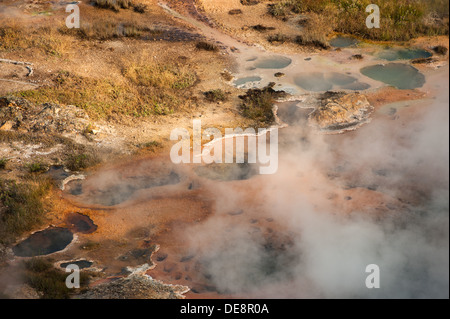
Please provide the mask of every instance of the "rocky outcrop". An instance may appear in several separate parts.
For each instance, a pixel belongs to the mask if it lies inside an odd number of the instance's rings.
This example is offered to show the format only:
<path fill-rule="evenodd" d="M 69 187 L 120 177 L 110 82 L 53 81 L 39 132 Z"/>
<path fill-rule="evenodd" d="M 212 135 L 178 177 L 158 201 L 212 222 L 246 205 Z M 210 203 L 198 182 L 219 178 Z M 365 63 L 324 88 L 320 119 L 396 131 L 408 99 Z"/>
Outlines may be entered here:
<path fill-rule="evenodd" d="M 147 264 L 135 269 L 127 268 L 130 273 L 127 277 L 123 277 L 106 282 L 89 289 L 89 291 L 79 296 L 80 299 L 182 299 L 185 297 L 182 295 L 189 291 L 189 288 L 181 285 L 167 285 L 155 280 L 146 274 L 146 271 L 152 268 Z"/>
<path fill-rule="evenodd" d="M 374 110 L 373 106 L 369 102 L 366 96 L 358 93 L 346 94 L 331 94 L 327 93 L 322 100 L 322 105 L 318 107 L 309 115 L 309 124 L 324 132 L 333 133 L 341 133 L 348 130 L 353 130 L 361 125 L 370 121 L 370 117 Z"/>
<path fill-rule="evenodd" d="M 89 118 L 85 111 L 75 106 L 62 106 L 52 103 L 47 103 L 36 105 L 22 98 L 12 97 L 2 97 L 0 100 L 0 130 L 18 130 L 30 132 L 60 133 L 82 133 L 89 125 Z"/>

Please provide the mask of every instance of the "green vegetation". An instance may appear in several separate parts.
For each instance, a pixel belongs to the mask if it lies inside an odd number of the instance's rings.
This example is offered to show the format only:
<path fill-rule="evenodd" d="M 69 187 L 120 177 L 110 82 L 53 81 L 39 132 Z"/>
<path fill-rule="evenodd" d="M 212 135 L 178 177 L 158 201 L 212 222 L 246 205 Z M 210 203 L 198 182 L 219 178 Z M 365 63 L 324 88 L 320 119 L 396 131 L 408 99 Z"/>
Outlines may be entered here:
<path fill-rule="evenodd" d="M 60 28 L 61 34 L 76 35 L 82 39 L 95 40 L 109 40 L 117 38 L 137 38 L 142 36 L 144 32 L 154 32 L 147 27 L 141 26 L 134 23 L 123 23 L 108 21 L 103 21 L 100 23 L 82 23 L 80 29 L 74 29 Z"/>
<path fill-rule="evenodd" d="M 30 173 L 42 173 L 46 171 L 47 171 L 48 167 L 44 163 L 38 162 L 34 162 L 36 163 L 31 163 L 27 165 L 27 168 Z"/>
<path fill-rule="evenodd" d="M 211 90 L 203 93 L 207 101 L 215 103 L 219 102 L 223 102 L 227 100 L 228 98 L 227 93 L 220 89 L 215 89 L 217 90 Z"/>
<path fill-rule="evenodd" d="M 289 37 L 282 34 L 274 34 L 276 35 L 271 35 L 267 38 L 270 43 L 275 44 L 282 44 L 291 40 Z"/>
<path fill-rule="evenodd" d="M 256 5 L 260 3 L 260 0 L 242 0 L 240 1 L 242 5 L 250 6 L 252 5 Z"/>
<path fill-rule="evenodd" d="M 183 65 L 177 64 L 159 64 L 155 62 L 148 62 L 146 63 L 133 63 L 124 70 L 125 77 L 135 84 L 140 86 L 153 87 L 163 89 L 169 88 L 179 90 L 191 87 L 196 81 L 196 75 Z"/>
<path fill-rule="evenodd" d="M 4 158 L 0 158 L 0 169 L 5 169 L 7 164 L 9 160 L 10 159 Z"/>
<path fill-rule="evenodd" d="M 265 89 L 251 89 L 247 91 L 246 95 L 240 97 L 242 101 L 240 108 L 242 112 L 242 115 L 253 120 L 257 123 L 262 123 L 268 125 L 270 125 L 274 120 L 273 106 L 275 101 L 271 90 Z"/>
<path fill-rule="evenodd" d="M 440 55 L 446 55 L 448 51 L 449 50 L 445 47 L 440 45 L 435 47 L 434 46 L 433 51 L 436 53 Z"/>
<path fill-rule="evenodd" d="M 355 35 L 359 37 L 373 40 L 392 41 L 401 41 L 424 35 L 430 36 L 437 35 L 448 35 L 448 15 L 449 5 L 448 1 L 442 0 L 431 1 L 425 0 L 400 0 L 396 1 L 380 0 L 282 0 L 268 6 L 269 13 L 276 17 L 285 18 L 295 14 L 318 15 L 323 18 L 323 21 L 312 21 L 311 24 L 316 26 L 304 31 L 303 37 L 318 37 L 309 35 L 311 31 L 317 32 L 322 30 L 324 37 L 329 26 L 335 32 Z M 381 29 L 367 29 L 365 22 L 368 15 L 365 10 L 369 4 L 375 4 L 380 7 L 381 15 Z"/>
<path fill-rule="evenodd" d="M 139 148 L 148 150 L 149 151 L 153 152 L 162 147 L 162 144 L 156 141 L 153 141 L 149 142 L 138 145 Z"/>
<path fill-rule="evenodd" d="M 134 8 L 135 5 L 133 0 L 94 0 L 94 4 L 98 7 L 108 9 L 110 9 L 116 12 L 120 11 L 120 9 L 127 9 Z"/>
<path fill-rule="evenodd" d="M 100 162 L 99 158 L 92 154 L 73 154 L 69 155 L 65 163 L 65 165 L 69 170 L 74 171 L 78 171 L 83 170 L 96 165 Z"/>
<path fill-rule="evenodd" d="M 70 43 L 67 38 L 62 35 L 55 29 L 46 26 L 35 28 L 27 28 L 15 21 L 2 21 L 2 25 L 0 25 L 0 52 L 7 52 L 18 51 L 31 48 L 35 48 L 50 56 L 61 57 L 65 54 L 69 47 Z"/>
<path fill-rule="evenodd" d="M 44 220 L 46 207 L 42 199 L 48 192 L 51 186 L 51 182 L 45 178 L 34 178 L 25 183 L 17 183 L 16 181 L 0 179 L 0 243 L 7 244 L 14 242 L 16 237 L 27 231 L 32 230 L 36 225 L 40 225 Z"/>
<path fill-rule="evenodd" d="M 44 86 L 34 90 L 29 90 L 15 93 L 16 96 L 23 97 L 34 103 L 44 103 L 51 102 L 64 105 L 74 105 L 85 110 L 92 119 L 104 118 L 109 119 L 115 119 L 115 115 L 126 115 L 134 117 L 142 117 L 154 115 L 163 115 L 170 114 L 175 110 L 182 108 L 186 100 L 186 94 L 182 91 L 192 86 L 197 82 L 196 74 L 186 67 L 173 63 L 158 64 L 151 62 L 131 63 L 124 67 L 124 82 L 118 83 L 108 79 L 96 79 L 81 77 L 68 72 L 62 71 L 54 78 L 53 85 Z"/>
<path fill-rule="evenodd" d="M 23 273 L 24 281 L 42 295 L 41 299 L 69 299 L 70 295 L 74 293 L 74 291 L 66 286 L 67 273 L 62 270 L 56 269 L 51 263 L 51 262 L 42 258 L 34 258 L 24 262 L 24 271 Z M 90 274 L 81 271 L 80 276 L 80 285 L 85 287 L 88 283 Z"/>
<path fill-rule="evenodd" d="M 143 4 L 137 3 L 133 0 L 94 0 L 94 4 L 98 7 L 108 9 L 110 9 L 116 12 L 119 12 L 121 8 L 122 9 L 132 9 L 136 12 L 141 13 L 145 13 L 148 9 L 147 5 Z"/>
<path fill-rule="evenodd" d="M 202 50 L 208 51 L 215 52 L 219 51 L 219 48 L 214 44 L 202 41 L 201 41 L 197 43 L 196 46 L 197 49 Z"/>

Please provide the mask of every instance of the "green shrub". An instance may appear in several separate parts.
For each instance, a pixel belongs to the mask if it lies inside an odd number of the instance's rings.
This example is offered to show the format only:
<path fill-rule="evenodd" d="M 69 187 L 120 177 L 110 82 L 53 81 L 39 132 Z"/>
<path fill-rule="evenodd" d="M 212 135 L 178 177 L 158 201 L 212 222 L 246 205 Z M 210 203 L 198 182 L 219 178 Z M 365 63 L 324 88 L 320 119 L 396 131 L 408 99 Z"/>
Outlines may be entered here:
<path fill-rule="evenodd" d="M 201 41 L 196 44 L 196 48 L 200 50 L 210 51 L 215 52 L 219 51 L 219 48 L 214 44 L 202 41 Z"/>
<path fill-rule="evenodd" d="M 100 162 L 100 159 L 94 154 L 88 154 L 82 153 L 84 154 L 73 154 L 69 155 L 65 163 L 65 165 L 69 170 L 74 171 L 78 171 L 83 170 L 96 165 Z"/>
<path fill-rule="evenodd" d="M 42 258 L 34 258 L 24 262 L 25 269 L 23 275 L 24 281 L 42 295 L 41 299 L 69 299 L 70 297 L 75 291 L 67 287 L 66 283 L 67 273 L 54 267 L 51 262 Z M 89 281 L 89 273 L 80 272 L 80 284 L 82 287 L 88 285 Z"/>
<path fill-rule="evenodd" d="M 242 101 L 240 108 L 242 112 L 243 116 L 254 120 L 255 122 L 267 124 L 271 124 L 274 120 L 273 107 L 275 101 L 273 95 L 269 90 L 252 89 L 247 91 L 246 95 L 240 97 Z"/>
<path fill-rule="evenodd" d="M 47 165 L 39 162 L 35 162 L 37 163 L 32 163 L 27 165 L 28 171 L 31 173 L 42 173 L 46 171 L 47 171 L 48 167 Z"/>
<path fill-rule="evenodd" d="M 209 91 L 203 93 L 207 101 L 215 103 L 216 102 L 223 102 L 227 100 L 228 98 L 227 94 L 222 90 L 221 89 L 218 89 Z"/>
<path fill-rule="evenodd" d="M 291 15 L 302 13 L 308 15 L 312 13 L 319 15 L 327 21 L 322 25 L 330 26 L 335 32 L 354 35 L 367 39 L 387 41 L 402 41 L 423 35 L 427 36 L 436 35 L 448 35 L 448 1 L 440 0 L 435 1 L 421 0 L 399 0 L 395 1 L 385 0 L 281 0 L 269 5 L 268 12 L 274 16 L 286 19 Z M 368 29 L 365 22 L 368 15 L 365 10 L 369 4 L 375 4 L 380 7 L 381 15 L 381 29 Z M 316 26 L 316 32 L 321 31 L 321 26 Z"/>
<path fill-rule="evenodd" d="M 98 7 L 103 8 L 110 9 L 117 12 L 121 9 L 119 8 L 127 9 L 133 7 L 134 5 L 132 0 L 94 0 L 94 4 Z"/>
<path fill-rule="evenodd" d="M 7 164 L 9 161 L 9 159 L 5 158 L 0 158 L 0 169 L 5 169 Z"/>
<path fill-rule="evenodd" d="M 47 194 L 51 187 L 51 183 L 48 179 L 38 178 L 33 181 L 25 183 L 18 183 L 12 180 L 8 180 L 0 179 L 0 208 L 2 212 L 0 220 L 0 243 L 8 244 L 15 241 L 16 237 L 24 232 L 32 230 L 36 225 L 40 225 L 44 220 L 46 209 L 42 198 Z"/>

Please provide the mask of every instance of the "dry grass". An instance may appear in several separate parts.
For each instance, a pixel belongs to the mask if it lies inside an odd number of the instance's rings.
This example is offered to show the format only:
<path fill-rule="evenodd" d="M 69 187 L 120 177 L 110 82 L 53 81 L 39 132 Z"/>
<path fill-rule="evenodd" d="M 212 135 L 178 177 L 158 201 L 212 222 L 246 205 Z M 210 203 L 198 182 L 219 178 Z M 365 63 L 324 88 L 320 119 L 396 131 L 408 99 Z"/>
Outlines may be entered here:
<path fill-rule="evenodd" d="M 263 125 L 270 125 L 274 120 L 273 106 L 275 102 L 274 96 L 271 89 L 252 89 L 248 90 L 246 94 L 240 97 L 242 101 L 240 108 L 243 116 L 250 119 L 254 121 L 256 126 Z"/>
<path fill-rule="evenodd" d="M 219 51 L 219 48 L 214 44 L 208 42 L 202 41 L 201 41 L 197 43 L 196 46 L 197 49 L 202 50 L 208 51 L 215 52 Z"/>
<path fill-rule="evenodd" d="M 155 115 L 166 115 L 182 109 L 188 102 L 190 95 L 186 91 L 195 85 L 197 78 L 194 72 L 187 67 L 174 62 L 157 63 L 151 59 L 142 56 L 135 60 L 130 56 L 126 62 L 120 61 L 118 65 L 123 64 L 123 79 L 119 81 L 107 78 L 97 79 L 82 77 L 67 71 L 60 71 L 53 80 L 53 85 L 43 86 L 38 89 L 19 92 L 14 94 L 23 97 L 35 103 L 42 103 L 51 102 L 64 105 L 74 105 L 84 109 L 92 119 L 97 119 L 101 118 L 115 120 L 120 116 L 143 117 Z"/>
<path fill-rule="evenodd" d="M 32 229 L 43 222 L 47 209 L 47 205 L 42 198 L 49 192 L 51 185 L 49 180 L 42 177 L 35 176 L 29 178 L 27 182 L 17 183 L 16 181 L 0 179 L 0 209 L 1 213 L 0 224 L 0 243 L 9 244 L 15 241 L 17 237 L 23 233 Z"/>
<path fill-rule="evenodd" d="M 428 36 L 439 35 L 448 35 L 449 24 L 448 13 L 449 8 L 448 1 L 440 0 L 433 1 L 423 0 L 400 0 L 396 1 L 380 0 L 282 0 L 268 5 L 269 13 L 276 17 L 286 19 L 292 15 L 301 14 L 310 15 L 314 13 L 324 18 L 328 21 L 317 26 L 315 33 L 321 30 L 321 26 L 330 26 L 334 31 L 346 34 L 350 34 L 373 40 L 392 41 L 401 41 L 424 35 Z M 364 9 L 370 4 L 377 4 L 381 9 L 381 29 L 367 29 L 365 22 L 368 15 Z M 312 30 L 305 30 L 304 37 L 311 37 L 307 34 Z"/>
<path fill-rule="evenodd" d="M 117 12 L 122 8 L 122 9 L 126 9 L 133 8 L 134 6 L 134 1 L 132 0 L 95 0 L 93 1 L 96 6 L 100 8 L 110 9 Z"/>
<path fill-rule="evenodd" d="M 304 22 L 302 32 L 295 40 L 295 42 L 301 45 L 307 46 L 311 46 L 323 49 L 329 48 L 329 44 L 327 39 L 332 30 L 331 26 L 328 22 L 329 18 L 323 16 L 315 13 L 310 13 L 309 18 Z"/>
<path fill-rule="evenodd" d="M 205 97 L 206 100 L 213 103 L 222 102 L 224 102 L 228 100 L 228 96 L 227 93 L 220 89 L 215 89 L 217 90 L 211 90 L 203 93 Z"/>
<path fill-rule="evenodd" d="M 58 29 L 47 26 L 36 27 L 30 26 L 25 26 L 16 21 L 9 20 L 2 22 L 0 29 L 0 52 L 12 52 L 35 48 L 47 55 L 61 57 L 67 53 L 71 45 L 71 41 L 70 37 L 61 34 L 56 30 Z"/>
<path fill-rule="evenodd" d="M 93 273 L 80 272 L 80 280 L 81 290 L 74 290 L 67 288 L 66 283 L 67 273 L 61 269 L 55 268 L 52 263 L 52 260 L 36 257 L 23 262 L 23 271 L 22 275 L 25 282 L 40 293 L 42 299 L 69 299 L 72 294 L 85 290 Z"/>
<path fill-rule="evenodd" d="M 185 89 L 191 87 L 196 81 L 196 75 L 186 66 L 176 63 L 159 64 L 150 58 L 149 59 L 141 58 L 140 61 L 134 62 L 131 63 L 124 68 L 124 76 L 130 80 L 134 84 L 139 86 L 160 88 L 163 89 L 169 89 L 169 88 L 177 90 Z"/>

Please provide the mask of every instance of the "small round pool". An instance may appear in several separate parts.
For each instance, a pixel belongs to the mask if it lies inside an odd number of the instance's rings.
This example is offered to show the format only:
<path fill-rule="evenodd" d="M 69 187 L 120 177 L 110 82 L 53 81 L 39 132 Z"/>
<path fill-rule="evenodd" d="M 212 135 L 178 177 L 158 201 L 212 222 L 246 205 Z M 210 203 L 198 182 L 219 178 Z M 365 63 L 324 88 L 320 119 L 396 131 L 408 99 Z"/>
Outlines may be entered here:
<path fill-rule="evenodd" d="M 285 68 L 291 64 L 292 60 L 289 58 L 281 56 L 273 56 L 275 57 L 270 57 L 258 59 L 256 63 L 255 62 L 255 67 L 259 69 L 281 69 Z"/>
<path fill-rule="evenodd" d="M 425 76 L 421 73 L 415 68 L 409 65 L 400 63 L 390 63 L 385 65 L 375 65 L 366 67 L 361 69 L 361 73 L 366 76 L 373 79 L 395 87 L 399 89 L 413 89 L 422 87 L 426 83 Z"/>
<path fill-rule="evenodd" d="M 340 36 L 330 40 L 330 45 L 333 47 L 338 48 L 342 48 L 356 46 L 359 42 L 356 38 Z"/>
<path fill-rule="evenodd" d="M 68 229 L 64 228 L 50 228 L 45 230 L 37 232 L 33 234 L 23 241 L 13 247 L 13 251 L 16 256 L 23 257 L 31 257 L 47 255 L 60 251 L 64 250 L 72 241 L 74 237 L 72 232 Z"/>

